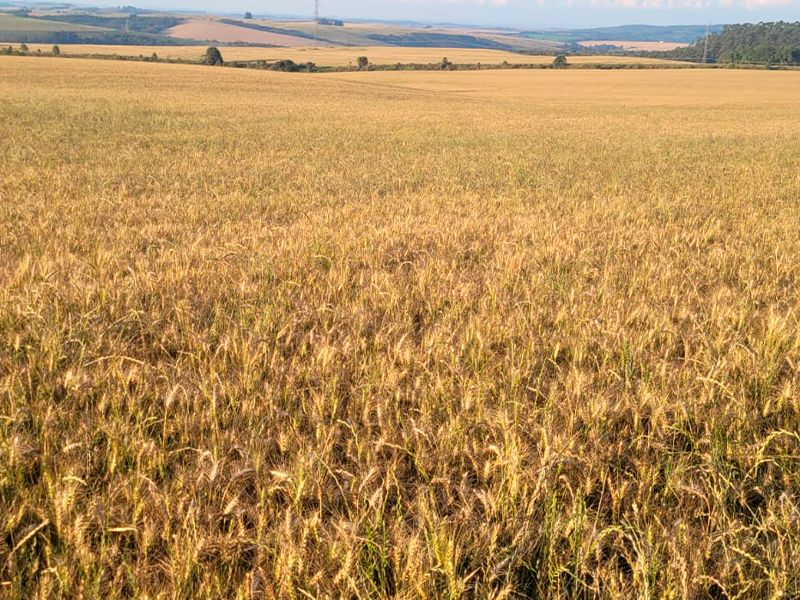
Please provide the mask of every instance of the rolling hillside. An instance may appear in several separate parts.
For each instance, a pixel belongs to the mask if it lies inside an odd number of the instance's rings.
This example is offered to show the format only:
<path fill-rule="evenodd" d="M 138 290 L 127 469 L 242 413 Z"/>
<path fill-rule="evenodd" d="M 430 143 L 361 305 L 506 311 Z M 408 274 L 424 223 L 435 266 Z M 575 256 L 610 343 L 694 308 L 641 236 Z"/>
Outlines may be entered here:
<path fill-rule="evenodd" d="M 0 41 L 8 43 L 109 44 L 128 45 L 182 45 L 192 41 L 281 47 L 334 46 L 361 47 L 388 46 L 431 48 L 487 49 L 532 52 L 554 52 L 562 46 L 560 41 L 533 38 L 502 30 L 439 27 L 401 26 L 376 23 L 345 23 L 341 26 L 321 25 L 306 21 L 247 20 L 205 15 L 139 14 L 135 8 L 126 13 L 64 8 L 56 10 L 42 10 L 18 15 L 0 14 Z"/>
<path fill-rule="evenodd" d="M 179 44 L 187 42 L 159 34 L 165 25 L 176 23 L 180 21 L 173 17 L 159 18 L 122 15 L 101 17 L 84 14 L 36 14 L 24 16 L 0 13 L 0 41 L 8 43 L 39 43 L 72 44 L 88 43 L 97 44 L 117 44 L 121 45 L 142 44 L 163 46 Z"/>

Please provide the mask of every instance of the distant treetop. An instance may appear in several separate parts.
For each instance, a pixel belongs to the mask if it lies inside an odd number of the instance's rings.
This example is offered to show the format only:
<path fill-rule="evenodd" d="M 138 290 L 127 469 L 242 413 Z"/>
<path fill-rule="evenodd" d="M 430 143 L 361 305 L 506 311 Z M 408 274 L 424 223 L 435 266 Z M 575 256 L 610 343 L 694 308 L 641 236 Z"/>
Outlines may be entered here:
<path fill-rule="evenodd" d="M 208 47 L 204 58 L 203 63 L 207 65 L 223 65 L 223 59 L 221 53 L 217 47 L 212 46 Z"/>
<path fill-rule="evenodd" d="M 752 24 L 725 25 L 721 33 L 710 33 L 708 37 L 708 62 L 757 63 L 772 63 L 777 64 L 800 63 L 800 22 L 786 22 L 780 21 Z M 702 36 L 689 46 L 662 53 L 663 57 L 700 61 L 703 57 L 705 46 L 705 36 Z"/>
<path fill-rule="evenodd" d="M 344 22 L 340 20 L 328 18 L 319 18 L 316 22 L 320 25 L 331 26 L 337 26 L 341 27 L 344 26 Z"/>

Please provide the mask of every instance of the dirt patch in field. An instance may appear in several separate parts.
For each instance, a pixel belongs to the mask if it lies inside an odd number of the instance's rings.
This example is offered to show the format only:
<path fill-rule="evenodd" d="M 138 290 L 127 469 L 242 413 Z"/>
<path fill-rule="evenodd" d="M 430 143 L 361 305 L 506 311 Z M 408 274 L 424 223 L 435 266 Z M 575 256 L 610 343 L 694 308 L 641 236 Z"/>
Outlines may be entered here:
<path fill-rule="evenodd" d="M 667 51 L 682 47 L 689 46 L 685 43 L 660 42 L 625 41 L 615 40 L 606 41 L 605 39 L 600 41 L 587 41 L 579 42 L 580 46 L 591 47 L 607 45 L 620 47 L 626 50 L 645 51 Z"/>
<path fill-rule="evenodd" d="M 187 22 L 171 28 L 164 33 L 169 36 L 179 38 L 215 41 L 223 43 L 231 43 L 240 42 L 256 44 L 266 44 L 284 47 L 299 47 L 308 46 L 312 43 L 308 39 L 289 35 L 274 33 L 227 24 L 212 20 L 202 19 L 193 19 Z"/>

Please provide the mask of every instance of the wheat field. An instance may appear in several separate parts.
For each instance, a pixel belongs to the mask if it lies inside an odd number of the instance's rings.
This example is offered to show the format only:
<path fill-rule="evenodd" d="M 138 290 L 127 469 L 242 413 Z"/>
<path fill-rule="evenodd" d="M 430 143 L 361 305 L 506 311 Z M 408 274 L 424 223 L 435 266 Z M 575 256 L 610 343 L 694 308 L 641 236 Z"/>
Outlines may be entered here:
<path fill-rule="evenodd" d="M 219 47 L 225 61 L 275 61 L 287 59 L 300 63 L 311 62 L 323 67 L 355 67 L 359 57 L 366 56 L 372 64 L 381 66 L 401 64 L 430 64 L 441 63 L 443 57 L 456 64 L 471 64 L 498 65 L 504 62 L 512 65 L 539 64 L 550 64 L 554 60 L 552 55 L 530 55 L 500 50 L 436 48 L 370 47 L 295 47 L 273 48 L 238 46 L 228 47 Z M 154 52 L 160 59 L 202 61 L 208 46 L 144 46 L 77 44 L 61 44 L 59 48 L 63 56 L 76 56 L 89 55 L 150 58 Z M 676 61 L 629 56 L 589 55 L 569 57 L 569 62 L 576 65 L 685 65 Z M 27 44 L 31 52 L 51 53 L 53 44 Z M 0 42 L 0 48 L 10 46 L 16 50 L 20 44 Z"/>
<path fill-rule="evenodd" d="M 299 75 L 186 65 L 0 57 L 0 438 L 0 598 L 541 598 L 778 599 L 800 595 L 800 169 L 800 73 L 725 70 L 396 72 Z"/>

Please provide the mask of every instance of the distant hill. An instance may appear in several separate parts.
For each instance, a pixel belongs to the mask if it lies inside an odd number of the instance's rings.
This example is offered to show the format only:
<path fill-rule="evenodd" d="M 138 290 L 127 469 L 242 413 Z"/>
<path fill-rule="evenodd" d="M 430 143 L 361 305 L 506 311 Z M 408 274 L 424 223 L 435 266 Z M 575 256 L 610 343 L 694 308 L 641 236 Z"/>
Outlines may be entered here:
<path fill-rule="evenodd" d="M 383 46 L 482 49 L 553 53 L 562 48 L 561 42 L 531 39 L 517 36 L 516 32 L 504 30 L 416 26 L 399 26 L 382 23 L 347 23 L 333 19 L 321 19 L 318 24 L 312 21 L 239 19 L 210 15 L 201 18 L 185 13 L 158 13 L 145 11 L 129 6 L 106 9 L 86 7 L 46 8 L 36 4 L 35 8 L 0 13 L 0 43 L 99 44 L 118 45 L 184 45 L 193 43 L 248 44 L 294 47 L 320 44 L 334 46 Z"/>
<path fill-rule="evenodd" d="M 576 30 L 571 33 L 583 39 L 579 41 L 622 40 L 646 42 L 662 42 L 689 43 L 693 42 L 699 37 L 705 35 L 706 25 L 672 26 L 625 25 L 620 26 L 592 29 Z M 722 31 L 724 25 L 715 25 L 710 27 L 710 31 L 715 32 Z"/>
<path fill-rule="evenodd" d="M 301 31 L 272 26 L 252 21 L 227 19 L 223 18 L 219 22 L 226 24 L 265 32 L 298 37 L 310 40 L 315 40 L 315 35 Z M 322 41 L 327 41 L 323 38 L 318 38 Z"/>
<path fill-rule="evenodd" d="M 727 25 L 721 32 L 708 35 L 708 61 L 713 62 L 750 63 L 764 64 L 768 63 L 781 64 L 800 63 L 800 22 L 791 23 L 784 21 L 753 24 Z M 695 43 L 683 48 L 679 48 L 671 51 L 658 53 L 660 57 L 698 61 L 702 60 L 705 46 L 705 39 L 698 39 Z"/>
<path fill-rule="evenodd" d="M 61 24 L 41 21 L 36 19 L 20 16 L 14 14 L 0 13 L 0 31 L 5 32 L 21 33 L 40 32 L 94 32 L 105 31 L 105 28 L 80 24 Z M 3 37 L 1 41 L 13 41 Z"/>
<path fill-rule="evenodd" d="M 534 31 L 528 31 L 522 32 L 516 35 L 538 39 L 546 39 L 562 41 L 566 43 L 588 41 L 621 40 L 636 42 L 657 42 L 690 43 L 706 33 L 706 25 L 674 26 L 625 25 L 619 26 L 587 29 Z M 723 25 L 714 25 L 709 29 L 713 32 L 722 32 Z"/>
<path fill-rule="evenodd" d="M 117 29 L 130 32 L 158 34 L 164 30 L 175 26 L 181 23 L 182 19 L 170 16 L 138 16 L 135 12 L 127 16 L 104 16 L 85 14 L 68 14 L 44 15 L 36 18 L 43 20 L 100 27 L 110 29 Z"/>
<path fill-rule="evenodd" d="M 140 17 L 124 15 L 110 16 L 98 16 L 86 14 L 71 13 L 67 14 L 32 16 L 24 17 L 0 13 L 0 41 L 10 43 L 100 44 L 125 45 L 180 45 L 192 42 L 186 40 L 178 40 L 158 34 L 165 27 L 180 21 L 172 17 Z"/>
<path fill-rule="evenodd" d="M 639 52 L 655 49 L 649 56 L 698 61 L 702 59 L 706 25 L 673 26 L 629 25 L 583 29 L 537 30 L 491 29 L 449 25 L 407 25 L 373 22 L 347 22 L 323 18 L 316 23 L 310 20 L 240 19 L 228 16 L 154 12 L 130 6 L 111 8 L 78 7 L 64 4 L 34 4 L 0 12 L 0 43 L 102 44 L 117 45 L 187 45 L 205 43 L 291 47 L 320 45 L 361 47 L 386 46 L 433 48 L 496 49 L 533 54 L 556 53 L 565 50 L 596 53 L 631 48 L 626 42 L 640 42 Z M 709 40 L 709 60 L 714 61 L 776 63 L 800 62 L 800 23 L 779 22 L 754 25 L 711 26 Z M 672 44 L 690 44 L 683 48 L 669 50 Z"/>
<path fill-rule="evenodd" d="M 383 34 L 369 34 L 367 38 L 392 46 L 402 47 L 435 48 L 460 48 L 483 49 L 512 50 L 512 46 L 495 40 L 471 35 L 465 35 L 442 33 L 413 32 L 401 35 Z"/>

